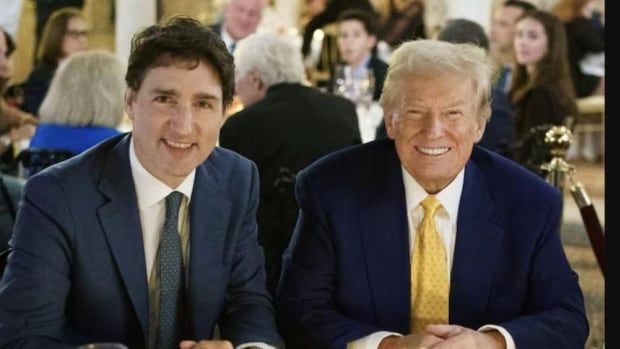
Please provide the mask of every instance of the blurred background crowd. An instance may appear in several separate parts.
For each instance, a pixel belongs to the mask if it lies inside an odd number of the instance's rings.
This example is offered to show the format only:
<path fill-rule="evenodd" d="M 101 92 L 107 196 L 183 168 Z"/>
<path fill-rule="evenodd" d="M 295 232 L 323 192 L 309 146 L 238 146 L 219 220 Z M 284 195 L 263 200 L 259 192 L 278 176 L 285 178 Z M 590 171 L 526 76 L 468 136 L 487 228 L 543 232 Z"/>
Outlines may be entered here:
<path fill-rule="evenodd" d="M 493 91 L 492 116 L 480 145 L 512 159 L 540 175 L 540 165 L 551 158 L 540 135 L 551 125 L 563 125 L 574 132 L 574 140 L 566 156 L 569 161 L 602 166 L 604 158 L 604 48 L 605 5 L 604 0 L 201 0 L 2 0 L 0 12 L 0 165 L 7 185 L 23 180 L 47 166 L 79 154 L 104 139 L 132 128 L 123 112 L 124 72 L 132 34 L 145 26 L 179 15 L 193 16 L 218 33 L 236 59 L 236 97 L 221 135 L 220 145 L 235 150 L 256 162 L 261 174 L 261 204 L 258 221 L 266 230 L 289 235 L 295 220 L 296 206 L 283 183 L 294 183 L 294 174 L 322 155 L 346 146 L 387 136 L 378 102 L 392 51 L 405 40 L 432 39 L 475 44 L 485 49 L 497 64 L 497 78 Z M 588 306 L 589 316 L 596 312 L 598 321 L 591 320 L 591 347 L 599 347 L 602 342 L 601 304 Z M 266 252 L 268 269 L 270 257 L 277 261 L 289 238 L 283 237 L 281 248 Z M 285 195 L 290 209 L 282 213 L 279 195 Z M 2 194 L 15 197 L 19 192 L 11 188 Z M 279 265 L 273 265 L 272 277 L 279 275 Z M 287 41 L 273 50 L 270 46 L 279 40 Z M 602 297 L 601 289 L 591 291 L 594 295 Z M 594 176 L 592 181 L 602 183 L 602 178 Z"/>

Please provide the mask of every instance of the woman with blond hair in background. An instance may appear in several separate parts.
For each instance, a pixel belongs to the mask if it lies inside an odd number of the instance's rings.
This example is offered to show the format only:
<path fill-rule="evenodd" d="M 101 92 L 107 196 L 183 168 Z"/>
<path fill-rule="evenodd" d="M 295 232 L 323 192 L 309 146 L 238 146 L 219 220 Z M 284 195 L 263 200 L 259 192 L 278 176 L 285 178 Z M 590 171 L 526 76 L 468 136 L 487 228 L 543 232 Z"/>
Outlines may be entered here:
<path fill-rule="evenodd" d="M 76 54 L 61 64 L 51 84 L 50 89 L 40 108 L 40 122 L 30 144 L 30 148 L 44 149 L 65 151 L 73 154 L 77 154 L 102 141 L 120 133 L 117 129 L 122 120 L 123 115 L 124 69 L 118 59 L 110 53 L 102 51 L 85 52 Z"/>
<path fill-rule="evenodd" d="M 51 16 L 45 26 L 43 32 L 37 55 L 38 64 L 29 76 L 24 85 L 24 101 L 23 110 L 34 115 L 38 115 L 39 108 L 46 94 L 55 71 L 60 62 L 75 53 L 86 50 L 88 46 L 88 34 L 87 25 L 80 10 L 76 8 L 67 7 L 56 11 Z"/>
<path fill-rule="evenodd" d="M 517 144 L 515 155 L 517 161 L 536 173 L 540 173 L 539 165 L 550 160 L 550 154 L 541 146 L 536 135 L 531 132 L 538 126 L 564 125 L 567 117 L 576 115 L 577 110 L 567 57 L 567 41 L 564 27 L 557 17 L 552 14 L 542 11 L 537 10 L 527 12 L 519 19 L 516 25 L 516 33 L 514 42 L 516 59 L 512 84 L 509 95 L 515 110 L 515 133 Z"/>

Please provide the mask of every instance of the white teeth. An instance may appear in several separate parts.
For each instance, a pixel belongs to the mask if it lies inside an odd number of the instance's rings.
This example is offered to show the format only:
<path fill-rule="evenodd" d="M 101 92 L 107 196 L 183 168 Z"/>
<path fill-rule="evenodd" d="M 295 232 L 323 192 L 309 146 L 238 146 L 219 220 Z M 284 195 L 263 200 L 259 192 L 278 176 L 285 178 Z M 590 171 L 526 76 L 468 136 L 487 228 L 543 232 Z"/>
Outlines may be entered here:
<path fill-rule="evenodd" d="M 435 148 L 427 147 L 416 147 L 417 149 L 423 153 L 430 155 L 440 155 L 445 153 L 451 148 L 447 147 L 439 147 Z"/>
<path fill-rule="evenodd" d="M 166 140 L 166 143 L 171 146 L 177 148 L 186 149 L 190 147 L 191 145 L 191 143 L 183 143 L 175 142 L 170 140 Z"/>

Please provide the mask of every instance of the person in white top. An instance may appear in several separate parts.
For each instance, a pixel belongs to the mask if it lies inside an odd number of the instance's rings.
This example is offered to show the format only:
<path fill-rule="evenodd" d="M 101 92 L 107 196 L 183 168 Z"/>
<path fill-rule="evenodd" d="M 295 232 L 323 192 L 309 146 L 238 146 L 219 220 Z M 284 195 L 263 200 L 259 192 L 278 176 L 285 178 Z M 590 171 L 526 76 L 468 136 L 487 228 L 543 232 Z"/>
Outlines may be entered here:
<path fill-rule="evenodd" d="M 279 328 L 288 348 L 396 349 L 501 348 L 583 348 L 588 334 L 583 297 L 575 274 L 568 263 L 558 233 L 562 206 L 560 193 L 547 183 L 510 160 L 474 145 L 481 139 L 489 116 L 493 65 L 483 49 L 472 45 L 426 40 L 405 42 L 394 52 L 381 99 L 388 138 L 345 149 L 323 158 L 299 173 L 296 182 L 296 195 L 300 210 L 291 242 L 283 258 L 283 269 L 276 297 L 276 308 Z"/>

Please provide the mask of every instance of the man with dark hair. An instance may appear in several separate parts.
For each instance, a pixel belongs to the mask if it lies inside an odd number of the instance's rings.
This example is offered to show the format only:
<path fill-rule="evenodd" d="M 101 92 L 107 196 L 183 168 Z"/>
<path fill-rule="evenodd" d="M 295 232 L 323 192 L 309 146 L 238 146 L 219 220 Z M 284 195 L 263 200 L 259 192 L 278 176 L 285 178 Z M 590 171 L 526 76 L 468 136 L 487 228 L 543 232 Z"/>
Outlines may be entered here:
<path fill-rule="evenodd" d="M 490 53 L 493 58 L 500 63 L 502 67 L 499 79 L 495 85 L 504 92 L 508 92 L 511 82 L 512 71 L 511 66 L 513 62 L 514 50 L 514 46 L 515 26 L 518 18 L 526 12 L 537 8 L 529 2 L 518 0 L 508 0 L 494 12 L 490 34 Z"/>
<path fill-rule="evenodd" d="M 492 112 L 491 116 L 486 125 L 484 134 L 478 145 L 487 149 L 491 150 L 512 159 L 513 153 L 512 147 L 514 140 L 514 132 L 513 109 L 506 93 L 498 88 L 494 86 L 492 93 L 491 108 Z M 473 44 L 482 48 L 488 52 L 489 46 L 489 41 L 482 27 L 477 23 L 467 19 L 453 19 L 448 21 L 446 25 L 438 35 L 438 40 L 456 43 L 468 43 Z"/>
<path fill-rule="evenodd" d="M 449 20 L 438 35 L 437 39 L 441 41 L 446 41 L 456 43 L 468 43 L 473 44 L 482 48 L 487 52 L 489 48 L 489 41 L 482 27 L 477 23 L 467 19 L 459 18 Z"/>
<path fill-rule="evenodd" d="M 121 342 L 133 348 L 271 348 L 280 342 L 275 326 L 272 302 L 265 288 L 262 252 L 258 244 L 255 217 L 258 201 L 258 172 L 251 162 L 229 151 L 215 147 L 225 110 L 232 100 L 234 63 L 223 42 L 210 30 L 193 19 L 175 18 L 166 24 L 149 27 L 134 37 L 126 79 L 125 110 L 133 122 L 133 131 L 110 139 L 80 155 L 31 177 L 25 190 L 23 206 L 18 217 L 7 268 L 0 285 L 0 347 L 67 348 L 91 342 Z M 222 341 L 211 341 L 217 324 Z"/>

